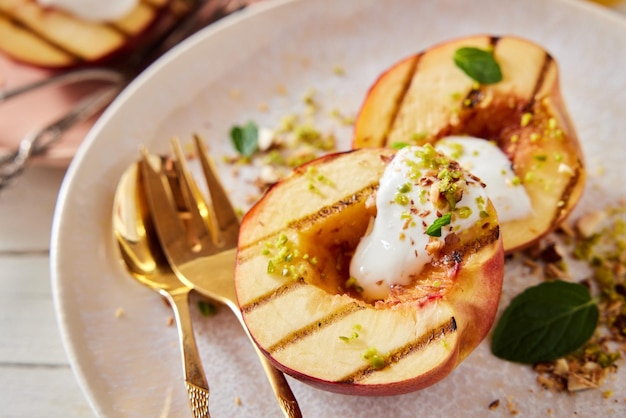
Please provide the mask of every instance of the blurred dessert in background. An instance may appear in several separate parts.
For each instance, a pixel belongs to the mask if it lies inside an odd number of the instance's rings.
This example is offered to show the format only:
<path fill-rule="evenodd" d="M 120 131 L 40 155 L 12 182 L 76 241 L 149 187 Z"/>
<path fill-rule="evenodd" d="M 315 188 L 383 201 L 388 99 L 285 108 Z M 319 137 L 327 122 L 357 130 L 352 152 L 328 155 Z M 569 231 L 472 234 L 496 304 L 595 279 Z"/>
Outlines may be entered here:
<path fill-rule="evenodd" d="M 0 50 L 13 59 L 23 63 L 47 68 L 62 69 L 80 66 L 109 63 L 115 58 L 121 57 L 120 52 L 132 50 L 156 39 L 177 21 L 180 16 L 190 9 L 196 0 L 0 0 Z"/>

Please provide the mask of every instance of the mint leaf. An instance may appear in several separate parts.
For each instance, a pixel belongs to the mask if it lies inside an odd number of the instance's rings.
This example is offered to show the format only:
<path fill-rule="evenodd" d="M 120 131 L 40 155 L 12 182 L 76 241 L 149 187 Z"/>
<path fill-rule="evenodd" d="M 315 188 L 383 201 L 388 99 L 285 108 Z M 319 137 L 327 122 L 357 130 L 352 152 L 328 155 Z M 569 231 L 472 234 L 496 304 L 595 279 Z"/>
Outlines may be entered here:
<path fill-rule="evenodd" d="M 481 84 L 493 84 L 502 80 L 502 76 L 501 69 L 491 52 L 481 49 L 473 47 L 463 47 L 456 50 L 454 54 L 454 61 L 457 66 L 470 77 Z"/>
<path fill-rule="evenodd" d="M 258 149 L 258 128 L 255 122 L 249 121 L 246 125 L 240 126 L 237 125 L 232 127 L 230 133 L 231 139 L 236 150 L 244 157 L 248 157 L 254 154 Z"/>
<path fill-rule="evenodd" d="M 441 237 L 441 228 L 451 223 L 451 214 L 449 213 L 438 218 L 427 228 L 426 233 L 427 235 L 435 237 Z"/>
<path fill-rule="evenodd" d="M 596 301 L 592 299 L 588 289 L 580 284 L 560 281 L 542 283 L 527 289 L 516 297 L 505 310 L 494 331 L 491 348 L 494 355 L 506 360 L 530 364 L 557 359 L 578 349 L 592 336 L 597 326 L 599 313 Z"/>

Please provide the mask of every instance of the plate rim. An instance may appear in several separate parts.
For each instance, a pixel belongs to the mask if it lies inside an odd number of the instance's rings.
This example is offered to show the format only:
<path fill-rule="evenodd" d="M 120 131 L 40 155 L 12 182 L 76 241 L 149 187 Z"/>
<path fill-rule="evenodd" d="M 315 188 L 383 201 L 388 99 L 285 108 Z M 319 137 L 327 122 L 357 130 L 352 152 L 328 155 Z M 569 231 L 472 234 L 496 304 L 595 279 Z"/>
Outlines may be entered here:
<path fill-rule="evenodd" d="M 259 14 L 266 13 L 289 4 L 311 2 L 315 0 L 269 0 L 255 3 L 212 24 L 175 47 L 153 64 L 129 84 L 107 108 L 94 124 L 78 147 L 68 167 L 59 192 L 52 222 L 50 248 L 50 267 L 52 294 L 55 314 L 65 352 L 77 381 L 91 408 L 99 416 L 103 414 L 102 408 L 96 402 L 98 397 L 89 383 L 84 367 L 80 362 L 81 356 L 78 352 L 76 342 L 71 337 L 75 333 L 63 309 L 67 293 L 63 286 L 63 273 L 60 265 L 64 254 L 61 241 L 67 208 L 71 204 L 72 186 L 77 180 L 78 173 L 104 125 L 117 113 L 119 108 L 152 78 L 180 56 L 200 43 L 205 42 L 217 33 Z M 555 3 L 559 3 L 566 7 L 579 8 L 602 19 L 606 19 L 613 24 L 621 25 L 626 33 L 626 17 L 595 3 L 579 0 L 549 0 Z M 535 0 L 541 2 L 547 0 Z"/>

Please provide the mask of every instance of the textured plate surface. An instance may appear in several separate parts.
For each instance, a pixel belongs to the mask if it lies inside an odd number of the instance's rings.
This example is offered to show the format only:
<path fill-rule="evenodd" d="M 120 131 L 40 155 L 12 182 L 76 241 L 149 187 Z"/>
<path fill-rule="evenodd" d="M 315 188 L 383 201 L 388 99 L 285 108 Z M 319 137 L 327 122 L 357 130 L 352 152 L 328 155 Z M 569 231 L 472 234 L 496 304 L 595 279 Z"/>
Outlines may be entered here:
<path fill-rule="evenodd" d="M 76 374 L 95 411 L 102 417 L 189 417 L 183 383 L 175 328 L 166 325 L 171 314 L 160 297 L 131 280 L 120 263 L 111 231 L 111 211 L 115 185 L 124 169 L 137 158 L 140 143 L 156 151 L 166 151 L 171 134 L 187 140 L 193 131 L 205 136 L 214 155 L 233 154 L 227 132 L 233 124 L 254 120 L 264 126 L 276 126 L 281 117 L 302 108 L 302 97 L 313 87 L 321 104 L 354 116 L 368 89 L 380 72 L 398 60 L 449 38 L 480 33 L 523 36 L 540 44 L 553 54 L 560 66 L 563 94 L 579 133 L 590 170 L 589 184 L 577 212 L 626 198 L 623 182 L 626 148 L 618 142 L 626 130 L 626 77 L 626 22 L 618 16 L 589 3 L 555 0 L 451 0 L 429 1 L 399 0 L 299 0 L 262 2 L 213 25 L 170 52 L 130 85 L 98 121 L 74 157 L 64 183 L 55 218 L 52 247 L 53 286 L 60 329 Z M 486 341 L 453 374 L 436 386 L 412 394 L 383 398 L 360 398 L 326 393 L 290 379 L 306 417 L 510 416 L 510 408 L 525 416 L 589 416 L 593 414 L 625 414 L 626 376 L 623 369 L 605 385 L 617 395 L 607 400 L 596 389 L 571 396 L 546 392 L 535 383 L 535 374 L 528 367 L 500 361 L 491 355 Z M 194 309 L 194 323 L 210 386 L 213 416 L 279 416 L 280 412 L 251 347 L 231 314 L 223 308 L 217 316 L 203 319 Z M 537 279 L 520 265 L 508 264 L 503 302 Z M 237 205 L 243 207 L 251 186 L 222 164 L 222 175 Z M 342 149 L 349 148 L 350 128 L 336 130 Z M 499 398 L 501 406 L 490 412 L 488 404 Z M 341 77 L 332 70 L 339 65 L 346 71 Z"/>

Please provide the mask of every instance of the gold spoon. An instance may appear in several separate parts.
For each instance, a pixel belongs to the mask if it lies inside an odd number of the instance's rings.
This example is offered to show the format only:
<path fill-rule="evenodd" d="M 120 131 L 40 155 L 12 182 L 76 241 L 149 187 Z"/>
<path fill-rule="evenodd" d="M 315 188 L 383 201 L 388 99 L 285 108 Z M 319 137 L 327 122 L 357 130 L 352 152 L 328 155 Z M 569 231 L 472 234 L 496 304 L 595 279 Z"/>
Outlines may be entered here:
<path fill-rule="evenodd" d="M 150 222 L 145 198 L 137 164 L 133 164 L 121 177 L 115 194 L 113 212 L 113 229 L 121 252 L 121 256 L 128 270 L 135 279 L 146 286 L 158 292 L 167 299 L 173 310 L 179 334 L 179 341 L 183 359 L 183 367 L 187 391 L 194 418 L 209 417 L 209 388 L 195 342 L 189 308 L 189 294 L 191 289 L 178 280 L 171 270 L 159 246 Z"/>

